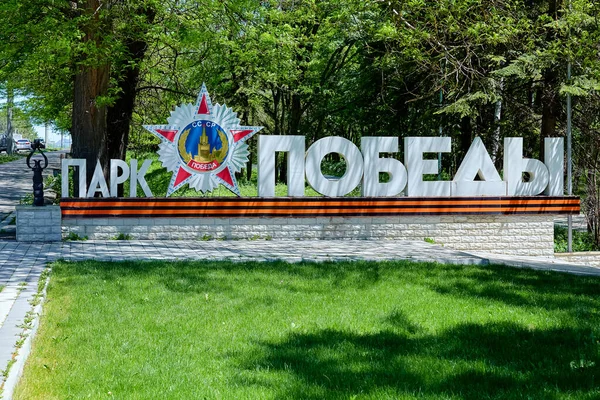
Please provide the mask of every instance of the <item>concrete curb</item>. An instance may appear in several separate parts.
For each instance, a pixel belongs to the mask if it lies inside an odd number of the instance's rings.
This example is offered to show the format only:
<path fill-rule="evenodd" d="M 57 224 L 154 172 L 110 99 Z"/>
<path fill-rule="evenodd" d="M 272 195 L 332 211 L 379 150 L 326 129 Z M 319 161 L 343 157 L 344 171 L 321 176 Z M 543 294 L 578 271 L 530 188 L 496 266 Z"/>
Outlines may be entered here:
<path fill-rule="evenodd" d="M 35 316 L 33 320 L 31 329 L 26 329 L 23 333 L 27 335 L 25 340 L 20 349 L 16 349 L 15 363 L 11 367 L 8 375 L 2 386 L 3 391 L 0 395 L 0 399 L 5 400 L 12 400 L 12 397 L 17 384 L 23 372 L 25 364 L 31 351 L 33 341 L 38 329 L 43 309 L 43 305 L 47 296 L 47 290 L 50 280 L 50 276 L 48 276 L 41 294 L 40 301 L 32 310 Z"/>

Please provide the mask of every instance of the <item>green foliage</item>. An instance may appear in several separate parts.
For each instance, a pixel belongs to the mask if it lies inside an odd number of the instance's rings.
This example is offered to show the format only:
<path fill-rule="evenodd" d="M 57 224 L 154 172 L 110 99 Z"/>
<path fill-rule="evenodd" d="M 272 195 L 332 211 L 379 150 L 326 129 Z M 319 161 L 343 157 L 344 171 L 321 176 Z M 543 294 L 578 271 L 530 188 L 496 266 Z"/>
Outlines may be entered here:
<path fill-rule="evenodd" d="M 83 241 L 88 240 L 88 237 L 86 236 L 79 236 L 77 233 L 73 232 L 69 232 L 69 234 L 64 239 L 64 240 L 69 241 Z"/>
<path fill-rule="evenodd" d="M 19 153 L 15 153 L 11 155 L 5 154 L 0 154 L 0 164 L 1 164 L 18 160 L 22 159 L 26 156 L 23 154 Z"/>
<path fill-rule="evenodd" d="M 600 236 L 599 185 L 587 179 L 600 173 L 597 150 L 600 146 L 600 60 L 598 56 L 600 3 L 588 0 L 557 1 L 489 0 L 393 1 L 334 0 L 264 1 L 235 0 L 224 2 L 134 0 L 118 2 L 76 2 L 37 0 L 5 0 L 0 5 L 0 78 L 3 88 L 13 89 L 27 98 L 14 112 L 20 117 L 32 116 L 37 122 L 49 122 L 65 131 L 71 128 L 76 74 L 88 68 L 109 68 L 107 88 L 91 100 L 93 106 L 116 106 L 124 94 L 123 82 L 137 82 L 133 117 L 122 116 L 132 128 L 130 138 L 121 138 L 135 157 L 156 152 L 160 141 L 144 131 L 142 125 L 164 124 L 176 105 L 194 102 L 203 81 L 208 85 L 214 103 L 226 104 L 235 110 L 243 125 L 264 125 L 261 134 L 305 135 L 308 146 L 324 136 L 343 136 L 359 146 L 362 136 L 448 136 L 454 138 L 453 156 L 443 159 L 443 171 L 451 178 L 474 136 L 481 137 L 497 164 L 501 165 L 503 136 L 524 136 L 526 158 L 541 156 L 541 136 L 562 136 L 565 132 L 565 96 L 573 96 L 575 177 L 582 182 L 584 203 L 597 243 Z M 164 195 L 171 176 L 153 165 L 150 178 L 157 194 Z M 256 195 L 253 180 L 240 177 L 243 195 Z M 137 41 L 145 45 L 144 58 L 134 58 L 128 45 Z M 285 183 L 285 159 L 280 155 L 276 166 L 278 183 Z M 326 162 L 324 172 L 339 177 L 344 165 Z M 249 141 L 251 157 L 256 157 L 256 140 Z M 229 191 L 220 189 L 210 195 L 227 196 Z M 181 190 L 174 195 L 198 195 L 194 192 Z M 572 78 L 567 79 L 566 66 L 571 65 Z M 136 79 L 125 79 L 139 69 Z M 285 193 L 285 186 L 277 186 L 278 193 Z"/>
<path fill-rule="evenodd" d="M 133 238 L 131 234 L 119 233 L 114 237 L 113 236 L 112 240 L 132 240 Z"/>
<path fill-rule="evenodd" d="M 27 193 L 19 200 L 19 204 L 24 205 L 33 205 L 33 202 L 34 198 L 33 193 Z"/>
<path fill-rule="evenodd" d="M 56 175 L 49 175 L 45 178 L 44 185 L 44 190 L 52 193 L 54 198 L 53 200 L 53 204 L 60 204 L 60 202 L 62 191 L 62 182 L 61 173 Z M 69 186 L 73 186 L 72 176 L 73 174 L 72 168 L 69 173 L 70 177 Z"/>
<path fill-rule="evenodd" d="M 342 159 L 343 160 L 335 161 L 331 160 L 322 162 L 321 167 L 322 172 L 325 176 L 329 176 L 342 177 L 345 173 L 347 168 L 346 161 Z"/>
<path fill-rule="evenodd" d="M 32 140 L 36 138 L 37 134 L 29 118 L 29 116 L 23 108 L 23 105 L 17 104 L 12 108 L 12 117 L 11 122 L 13 130 L 13 134 L 18 134 L 25 138 Z M 7 110 L 6 103 L 0 104 L 0 134 L 4 134 L 7 130 Z"/>
<path fill-rule="evenodd" d="M 581 231 L 573 230 L 572 235 L 572 248 L 573 252 L 600 251 L 600 246 L 595 242 L 593 234 L 586 231 Z M 568 246 L 568 229 L 560 226 L 555 226 L 554 231 L 554 252 L 561 253 L 567 252 Z"/>

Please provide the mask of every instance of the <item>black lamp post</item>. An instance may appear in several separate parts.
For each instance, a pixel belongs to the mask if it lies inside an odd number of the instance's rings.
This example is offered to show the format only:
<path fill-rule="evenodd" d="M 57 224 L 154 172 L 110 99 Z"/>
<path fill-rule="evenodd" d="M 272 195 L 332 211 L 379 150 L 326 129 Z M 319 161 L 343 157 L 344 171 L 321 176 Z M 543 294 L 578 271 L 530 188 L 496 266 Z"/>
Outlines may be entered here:
<path fill-rule="evenodd" d="M 34 206 L 44 206 L 43 179 L 42 172 L 48 165 L 48 159 L 42 150 L 38 141 L 34 141 L 32 144 L 32 150 L 27 157 L 26 162 L 28 167 L 34 172 L 33 179 L 33 190 L 34 200 L 33 202 Z M 30 163 L 32 157 L 37 149 L 43 157 L 43 159 L 33 159 L 34 165 L 33 168 Z M 44 166 L 40 165 L 42 161 L 44 161 Z"/>

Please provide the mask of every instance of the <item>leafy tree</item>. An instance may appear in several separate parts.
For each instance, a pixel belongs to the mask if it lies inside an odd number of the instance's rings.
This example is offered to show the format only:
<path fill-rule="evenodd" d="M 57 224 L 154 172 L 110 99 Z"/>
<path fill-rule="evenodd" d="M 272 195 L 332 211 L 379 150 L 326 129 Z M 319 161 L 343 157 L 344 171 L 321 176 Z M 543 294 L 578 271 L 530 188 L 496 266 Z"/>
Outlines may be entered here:
<path fill-rule="evenodd" d="M 32 140 L 38 136 L 29 118 L 29 116 L 18 104 L 12 106 L 11 121 L 12 129 L 11 127 L 12 132 L 20 135 L 25 138 Z M 9 108 L 5 102 L 0 110 L 0 133 L 8 132 L 8 120 L 7 116 Z M 9 140 L 13 140 L 10 137 Z"/>
<path fill-rule="evenodd" d="M 156 4 L 152 1 L 113 1 L 91 0 L 68 1 L 32 0 L 9 0 L 0 5 L 0 20 L 5 28 L 0 35 L 0 53 L 5 61 L 0 70 L 1 75 L 18 82 L 25 91 L 33 95 L 32 108 L 45 120 L 58 119 L 59 127 L 68 127 L 73 137 L 72 156 L 87 159 L 88 175 L 93 172 L 97 158 L 103 162 L 111 158 L 124 158 L 127 145 L 131 116 L 135 100 L 139 63 L 143 58 L 146 47 L 146 35 L 156 14 Z"/>
<path fill-rule="evenodd" d="M 126 149 L 149 150 L 158 143 L 141 130 L 141 124 L 163 123 L 173 106 L 194 101 L 202 81 L 207 83 L 215 101 L 233 106 L 244 124 L 265 126 L 263 134 L 306 135 L 309 145 L 323 136 L 336 135 L 358 142 L 363 135 L 440 135 L 451 135 L 456 148 L 449 169 L 455 168 L 475 135 L 482 137 L 499 165 L 502 135 L 525 136 L 527 155 L 542 158 L 542 138 L 564 134 L 564 98 L 567 93 L 574 97 L 575 149 L 579 149 L 577 175 L 592 199 L 599 198 L 593 177 L 598 167 L 595 151 L 598 132 L 598 81 L 599 5 L 589 0 L 443 0 L 439 1 L 311 0 L 183 0 L 130 0 L 6 0 L 0 4 L 0 20 L 5 28 L 0 31 L 0 78 L 29 96 L 25 109 L 40 122 L 52 121 L 73 134 L 73 156 L 87 158 L 90 174 L 97 159 L 124 158 Z M 279 177 L 285 180 L 285 158 L 279 156 Z M 567 80 L 566 65 L 571 61 L 573 77 Z M 599 215 L 596 205 L 588 207 L 590 215 Z M 591 226 L 598 226 L 598 216 L 592 218 Z M 252 159 L 246 171 L 251 174 Z"/>

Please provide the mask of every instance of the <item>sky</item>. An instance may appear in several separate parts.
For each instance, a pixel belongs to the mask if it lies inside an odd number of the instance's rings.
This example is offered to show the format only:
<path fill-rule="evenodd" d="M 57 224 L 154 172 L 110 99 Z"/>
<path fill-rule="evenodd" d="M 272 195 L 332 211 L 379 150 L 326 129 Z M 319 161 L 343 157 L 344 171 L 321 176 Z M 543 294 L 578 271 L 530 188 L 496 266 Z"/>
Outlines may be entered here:
<path fill-rule="evenodd" d="M 56 132 L 50 126 L 48 137 L 48 142 L 60 141 L 60 133 Z M 38 137 L 45 139 L 45 127 L 42 125 L 33 125 Z M 21 96 L 15 96 L 15 102 L 18 103 L 26 99 Z M 0 105 L 6 103 L 6 98 L 2 95 L 0 95 Z"/>
<path fill-rule="evenodd" d="M 54 132 L 50 126 L 48 137 L 48 142 L 52 142 L 59 141 L 60 139 L 60 133 Z M 34 129 L 36 130 L 38 137 L 46 139 L 45 138 L 45 127 L 42 125 L 34 125 Z"/>

